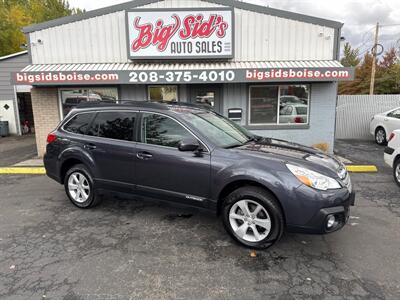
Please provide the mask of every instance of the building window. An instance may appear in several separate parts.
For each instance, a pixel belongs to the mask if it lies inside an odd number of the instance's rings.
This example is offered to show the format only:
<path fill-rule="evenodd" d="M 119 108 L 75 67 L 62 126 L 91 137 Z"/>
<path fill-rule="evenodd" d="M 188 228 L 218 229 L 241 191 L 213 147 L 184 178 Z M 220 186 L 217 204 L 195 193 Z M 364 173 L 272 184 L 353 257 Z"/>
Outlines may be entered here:
<path fill-rule="evenodd" d="M 250 87 L 249 108 L 249 125 L 290 125 L 309 124 L 309 105 L 310 85 L 292 85 L 264 86 L 259 85 Z"/>
<path fill-rule="evenodd" d="M 178 101 L 178 87 L 175 85 L 157 85 L 155 86 L 148 86 L 148 100 L 151 101 L 161 101 L 174 102 Z"/>
<path fill-rule="evenodd" d="M 114 101 L 118 99 L 118 92 L 117 88 L 106 88 L 98 87 L 100 88 L 92 87 L 94 88 L 70 89 L 64 89 L 60 90 L 60 97 L 62 113 L 62 117 L 66 116 L 72 108 L 76 107 L 79 103 L 83 102 L 94 101 Z"/>

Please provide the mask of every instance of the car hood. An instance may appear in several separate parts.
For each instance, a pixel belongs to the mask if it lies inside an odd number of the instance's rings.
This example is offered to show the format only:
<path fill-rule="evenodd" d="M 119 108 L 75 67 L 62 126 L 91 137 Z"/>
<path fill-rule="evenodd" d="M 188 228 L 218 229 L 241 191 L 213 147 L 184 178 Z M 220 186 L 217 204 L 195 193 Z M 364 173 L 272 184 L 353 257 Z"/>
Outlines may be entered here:
<path fill-rule="evenodd" d="M 236 149 L 243 154 L 253 152 L 253 154 L 260 154 L 263 156 L 267 156 L 277 158 L 287 163 L 291 163 L 302 166 L 324 173 L 328 175 L 337 177 L 344 167 L 339 161 L 319 150 L 299 144 L 277 139 L 269 138 L 261 138 L 255 142 L 251 142 L 237 148 Z"/>

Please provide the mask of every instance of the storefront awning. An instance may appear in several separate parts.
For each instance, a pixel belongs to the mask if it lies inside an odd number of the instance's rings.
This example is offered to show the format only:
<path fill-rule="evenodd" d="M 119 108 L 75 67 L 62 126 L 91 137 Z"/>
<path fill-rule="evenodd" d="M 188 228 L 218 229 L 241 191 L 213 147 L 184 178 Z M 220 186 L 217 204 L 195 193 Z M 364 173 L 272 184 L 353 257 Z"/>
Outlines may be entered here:
<path fill-rule="evenodd" d="M 14 85 L 24 85 L 28 84 L 37 86 L 60 85 L 66 85 L 117 84 L 169 84 L 214 83 L 255 82 L 325 82 L 344 80 L 352 80 L 354 76 L 354 68 L 344 68 L 336 59 L 329 61 L 252 61 L 248 62 L 240 61 L 218 62 L 164 63 L 110 63 L 88 64 L 59 64 L 29 65 L 17 73 L 12 74 L 12 80 Z"/>

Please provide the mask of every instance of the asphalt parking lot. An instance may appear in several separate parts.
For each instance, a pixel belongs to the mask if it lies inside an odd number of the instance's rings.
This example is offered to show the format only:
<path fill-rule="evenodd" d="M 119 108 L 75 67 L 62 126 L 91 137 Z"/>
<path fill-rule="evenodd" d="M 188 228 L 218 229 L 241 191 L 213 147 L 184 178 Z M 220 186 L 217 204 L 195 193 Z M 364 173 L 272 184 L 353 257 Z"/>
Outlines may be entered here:
<path fill-rule="evenodd" d="M 101 205 L 91 210 L 79 210 L 68 201 L 61 186 L 44 176 L 0 175 L 0 299 L 367 299 L 400 299 L 400 190 L 393 181 L 390 169 L 383 164 L 383 148 L 367 142 L 337 142 L 337 153 L 356 162 L 377 164 L 379 173 L 353 174 L 352 179 L 357 194 L 356 205 L 352 210 L 349 224 L 341 231 L 326 236 L 285 234 L 279 244 L 265 251 L 256 251 L 256 257 L 250 256 L 250 250 L 236 244 L 226 234 L 220 221 L 211 214 L 196 210 L 176 207 L 154 202 L 145 202 L 108 196 Z"/>

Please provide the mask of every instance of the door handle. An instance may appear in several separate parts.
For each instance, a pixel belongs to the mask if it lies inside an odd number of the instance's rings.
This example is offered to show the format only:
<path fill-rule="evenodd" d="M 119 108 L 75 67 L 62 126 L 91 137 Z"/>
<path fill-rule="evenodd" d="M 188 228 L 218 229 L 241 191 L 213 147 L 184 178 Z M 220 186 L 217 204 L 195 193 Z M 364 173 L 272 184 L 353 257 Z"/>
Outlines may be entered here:
<path fill-rule="evenodd" d="M 384 118 L 384 121 L 388 121 L 388 118 Z"/>
<path fill-rule="evenodd" d="M 144 160 L 147 160 L 152 158 L 154 156 L 150 153 L 146 152 L 139 152 L 136 154 L 137 158 Z"/>
<path fill-rule="evenodd" d="M 84 148 L 88 150 L 92 150 L 96 149 L 96 145 L 92 144 L 86 144 L 85 143 Z"/>

